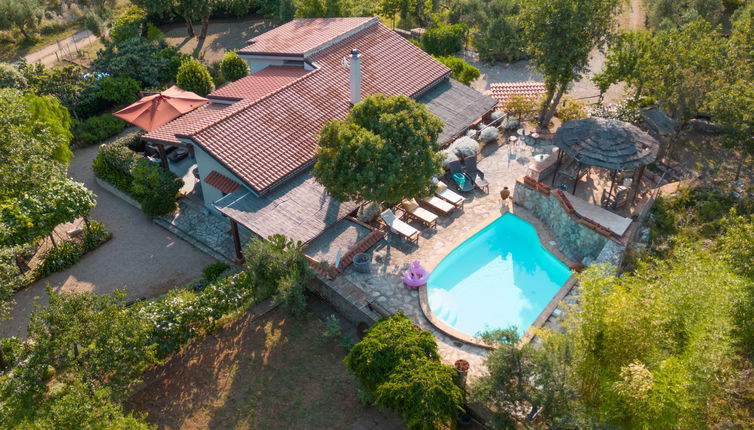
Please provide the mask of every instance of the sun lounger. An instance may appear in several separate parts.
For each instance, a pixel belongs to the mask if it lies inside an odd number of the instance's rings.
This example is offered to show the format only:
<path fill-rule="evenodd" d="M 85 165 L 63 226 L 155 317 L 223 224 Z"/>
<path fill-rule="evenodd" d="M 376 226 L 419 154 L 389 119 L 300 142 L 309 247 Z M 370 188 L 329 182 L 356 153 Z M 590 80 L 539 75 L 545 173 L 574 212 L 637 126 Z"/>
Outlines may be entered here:
<path fill-rule="evenodd" d="M 477 165 L 477 160 L 476 155 L 464 158 L 464 169 L 467 176 L 469 177 L 476 187 L 485 192 L 489 192 L 489 182 L 484 179 L 483 173 L 478 170 Z"/>
<path fill-rule="evenodd" d="M 399 235 L 405 239 L 418 244 L 418 242 L 420 232 L 413 227 L 397 218 L 395 214 L 392 210 L 388 209 L 380 214 L 380 217 L 391 230 L 393 232 Z"/>
<path fill-rule="evenodd" d="M 438 216 L 435 214 L 419 206 L 415 199 L 407 199 L 402 201 L 401 206 L 408 216 L 422 223 L 431 228 L 436 228 Z"/>
<path fill-rule="evenodd" d="M 459 208 L 462 208 L 465 198 L 462 196 L 449 189 L 445 183 L 441 181 L 437 181 L 436 186 L 435 195 Z"/>
<path fill-rule="evenodd" d="M 473 190 L 474 186 L 471 180 L 463 171 L 461 164 L 459 160 L 455 160 L 448 164 L 450 176 L 451 178 L 462 192 L 468 192 Z"/>
<path fill-rule="evenodd" d="M 444 215 L 447 215 L 455 209 L 455 206 L 445 200 L 435 196 L 426 199 L 422 199 L 421 201 L 432 208 L 438 211 Z"/>

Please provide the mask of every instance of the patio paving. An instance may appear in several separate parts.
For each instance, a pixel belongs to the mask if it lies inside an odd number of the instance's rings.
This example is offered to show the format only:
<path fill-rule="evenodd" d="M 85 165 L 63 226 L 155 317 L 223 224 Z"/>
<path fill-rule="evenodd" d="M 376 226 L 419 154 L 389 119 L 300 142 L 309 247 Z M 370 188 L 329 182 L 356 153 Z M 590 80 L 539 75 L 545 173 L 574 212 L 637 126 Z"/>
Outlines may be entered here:
<path fill-rule="evenodd" d="M 372 249 L 372 272 L 367 274 L 359 273 L 350 267 L 341 275 L 362 289 L 371 299 L 392 313 L 401 311 L 418 324 L 433 333 L 438 340 L 439 349 L 445 362 L 452 363 L 457 359 L 464 358 L 471 363 L 470 376 L 479 376 L 484 370 L 483 361 L 488 349 L 458 341 L 432 326 L 421 311 L 417 292 L 406 288 L 402 282 L 402 277 L 409 264 L 418 259 L 426 269 L 432 270 L 452 249 L 496 219 L 503 213 L 512 209 L 518 214 L 521 210 L 501 203 L 499 193 L 505 185 L 512 191 L 518 177 L 525 175 L 529 164 L 537 154 L 550 153 L 554 147 L 547 141 L 541 141 L 534 147 L 520 143 L 512 145 L 489 144 L 482 149 L 482 158 L 477 165 L 490 183 L 490 194 L 476 190 L 468 194 L 463 211 L 457 210 L 439 220 L 436 232 L 413 221 L 408 222 L 422 231 L 418 246 L 407 242 L 391 234 Z M 540 231 L 545 238 L 548 233 Z"/>

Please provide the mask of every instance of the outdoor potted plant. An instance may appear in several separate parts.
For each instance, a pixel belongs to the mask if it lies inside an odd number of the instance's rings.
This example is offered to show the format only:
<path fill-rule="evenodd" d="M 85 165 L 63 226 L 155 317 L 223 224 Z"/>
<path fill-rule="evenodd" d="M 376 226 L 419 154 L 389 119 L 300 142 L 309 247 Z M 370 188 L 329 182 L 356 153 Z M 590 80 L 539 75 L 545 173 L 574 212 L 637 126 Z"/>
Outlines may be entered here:
<path fill-rule="evenodd" d="M 455 361 L 454 365 L 459 377 L 459 385 L 462 389 L 465 387 L 466 379 L 470 366 L 469 362 L 463 359 L 459 359 Z"/>
<path fill-rule="evenodd" d="M 368 273 L 370 270 L 370 262 L 371 258 L 369 254 L 363 253 L 359 253 L 354 256 L 353 262 L 354 266 L 354 270 L 361 273 Z"/>

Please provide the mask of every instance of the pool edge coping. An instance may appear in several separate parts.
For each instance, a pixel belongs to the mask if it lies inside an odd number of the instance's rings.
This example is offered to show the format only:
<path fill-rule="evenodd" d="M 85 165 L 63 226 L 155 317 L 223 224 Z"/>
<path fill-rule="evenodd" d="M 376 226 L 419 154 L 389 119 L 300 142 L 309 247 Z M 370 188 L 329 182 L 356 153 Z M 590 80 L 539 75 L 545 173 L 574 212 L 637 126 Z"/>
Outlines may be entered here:
<path fill-rule="evenodd" d="M 518 210 L 513 210 L 516 205 L 511 205 L 499 215 L 487 218 L 478 229 L 471 229 L 459 240 L 443 248 L 443 255 L 439 260 L 428 265 L 428 270 L 433 271 L 439 263 L 455 248 L 490 225 L 498 219 L 507 213 L 512 213 L 530 224 L 535 228 L 540 245 L 554 256 L 571 270 L 570 276 L 526 331 L 519 341 L 518 346 L 520 347 L 530 342 L 536 335 L 537 330 L 541 328 L 551 316 L 562 300 L 566 297 L 578 280 L 574 273 L 574 261 L 568 258 L 556 247 L 544 241 L 543 233 L 549 234 L 549 230 L 540 231 L 540 228 L 544 228 L 543 223 L 534 223 L 524 208 L 517 207 Z M 496 343 L 486 343 L 480 338 L 465 333 L 452 327 L 441 320 L 432 312 L 428 302 L 426 284 L 418 288 L 418 297 L 421 310 L 427 320 L 437 329 L 454 339 L 476 346 L 491 350 L 497 347 Z"/>

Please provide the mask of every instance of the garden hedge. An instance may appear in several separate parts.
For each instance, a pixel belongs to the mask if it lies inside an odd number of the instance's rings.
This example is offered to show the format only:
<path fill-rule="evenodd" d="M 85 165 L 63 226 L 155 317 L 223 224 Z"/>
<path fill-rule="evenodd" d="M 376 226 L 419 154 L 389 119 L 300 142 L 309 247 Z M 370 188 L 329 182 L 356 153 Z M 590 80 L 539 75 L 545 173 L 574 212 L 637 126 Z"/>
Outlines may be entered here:
<path fill-rule="evenodd" d="M 145 214 L 152 217 L 162 216 L 172 212 L 176 207 L 176 199 L 179 191 L 183 184 L 183 180 L 170 171 L 138 155 L 129 148 L 138 139 L 138 135 L 128 135 L 110 144 L 101 146 L 92 166 L 95 176 L 113 185 L 139 202 Z"/>

